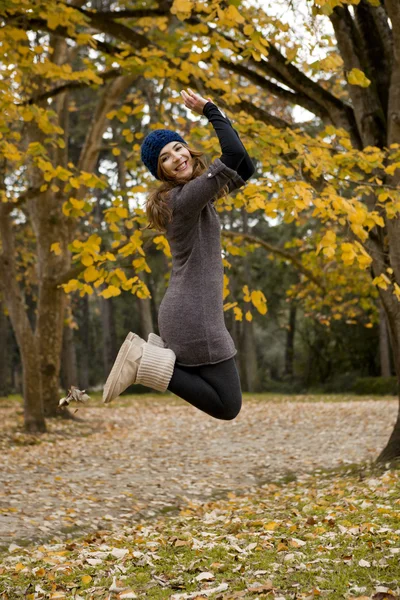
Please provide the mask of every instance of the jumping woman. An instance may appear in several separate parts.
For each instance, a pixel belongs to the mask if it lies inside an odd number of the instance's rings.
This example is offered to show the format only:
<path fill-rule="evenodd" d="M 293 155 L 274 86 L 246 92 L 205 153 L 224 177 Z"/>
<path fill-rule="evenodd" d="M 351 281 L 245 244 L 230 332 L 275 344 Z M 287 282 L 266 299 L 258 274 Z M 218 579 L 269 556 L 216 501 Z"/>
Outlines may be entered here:
<path fill-rule="evenodd" d="M 237 350 L 224 322 L 223 305 L 223 273 L 220 224 L 214 201 L 225 194 L 241 187 L 254 174 L 254 166 L 238 135 L 229 121 L 214 104 L 190 90 L 181 92 L 185 106 L 197 114 L 204 115 L 213 126 L 220 143 L 222 153 L 207 169 L 200 152 L 190 148 L 179 134 L 173 131 L 161 129 L 153 131 L 145 138 L 141 150 L 142 161 L 156 179 L 161 180 L 161 186 L 149 196 L 146 209 L 150 227 L 165 232 L 172 254 L 172 271 L 168 288 L 159 308 L 158 322 L 160 335 L 150 334 L 147 342 L 133 333 L 129 333 L 119 352 L 104 388 L 103 401 L 107 403 L 117 397 L 130 385 L 136 383 L 161 391 L 168 390 L 215 418 L 226 420 L 234 419 L 240 411 L 242 399 L 240 381 L 234 358 Z"/>

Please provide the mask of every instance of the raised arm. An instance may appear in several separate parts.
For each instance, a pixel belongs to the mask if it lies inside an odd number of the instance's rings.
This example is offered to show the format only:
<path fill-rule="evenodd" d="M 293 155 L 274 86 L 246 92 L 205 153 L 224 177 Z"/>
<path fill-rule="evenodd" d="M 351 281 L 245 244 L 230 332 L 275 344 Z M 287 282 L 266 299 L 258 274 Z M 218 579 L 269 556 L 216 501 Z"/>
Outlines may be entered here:
<path fill-rule="evenodd" d="M 245 185 L 245 180 L 239 172 L 243 163 L 243 175 L 248 179 L 254 172 L 254 168 L 241 141 L 228 120 L 213 103 L 189 90 L 189 93 L 181 91 L 186 107 L 201 115 L 206 106 L 207 117 L 212 124 L 220 141 L 222 154 L 209 167 L 205 173 L 186 183 L 173 189 L 170 193 L 172 198 L 174 214 L 179 214 L 189 223 L 197 219 L 199 213 L 211 200 L 215 199 L 221 189 L 227 186 L 230 192 Z"/>
<path fill-rule="evenodd" d="M 246 181 L 254 174 L 255 169 L 250 157 L 241 141 L 238 133 L 234 130 L 230 121 L 219 109 L 216 105 L 208 101 L 203 108 L 203 113 L 212 124 L 216 132 L 221 146 L 222 153 L 220 160 L 230 168 L 234 170 Z"/>

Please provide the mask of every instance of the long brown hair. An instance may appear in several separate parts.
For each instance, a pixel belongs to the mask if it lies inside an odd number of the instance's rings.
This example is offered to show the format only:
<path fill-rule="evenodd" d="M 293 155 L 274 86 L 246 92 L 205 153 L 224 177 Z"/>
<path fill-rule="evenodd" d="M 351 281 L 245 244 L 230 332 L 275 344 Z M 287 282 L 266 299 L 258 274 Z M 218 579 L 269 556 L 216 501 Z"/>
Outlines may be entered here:
<path fill-rule="evenodd" d="M 161 232 L 165 232 L 168 224 L 172 219 L 172 208 L 168 205 L 167 198 L 170 191 L 177 186 L 194 179 L 206 171 L 207 167 L 203 152 L 186 147 L 192 156 L 193 162 L 193 170 L 191 175 L 186 179 L 179 179 L 168 177 L 164 170 L 160 159 L 158 162 L 157 175 L 162 182 L 159 187 L 151 191 L 146 202 L 146 213 L 149 222 L 145 229 L 155 229 Z"/>

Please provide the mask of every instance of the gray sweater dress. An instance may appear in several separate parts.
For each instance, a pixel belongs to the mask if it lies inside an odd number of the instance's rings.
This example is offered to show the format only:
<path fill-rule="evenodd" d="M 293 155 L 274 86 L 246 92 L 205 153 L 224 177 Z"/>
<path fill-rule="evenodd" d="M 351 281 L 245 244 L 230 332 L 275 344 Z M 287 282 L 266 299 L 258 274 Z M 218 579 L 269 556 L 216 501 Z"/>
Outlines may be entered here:
<path fill-rule="evenodd" d="M 178 364 L 184 366 L 198 366 L 218 363 L 231 358 L 236 354 L 234 343 L 225 325 L 223 309 L 223 268 L 221 252 L 221 241 L 220 220 L 213 203 L 218 192 L 227 184 L 230 192 L 245 185 L 245 181 L 234 171 L 217 158 L 202 175 L 187 183 L 172 189 L 168 198 L 173 214 L 172 220 L 169 224 L 166 233 L 172 255 L 172 271 L 168 288 L 159 309 L 158 322 L 160 334 L 167 347 L 175 352 Z"/>

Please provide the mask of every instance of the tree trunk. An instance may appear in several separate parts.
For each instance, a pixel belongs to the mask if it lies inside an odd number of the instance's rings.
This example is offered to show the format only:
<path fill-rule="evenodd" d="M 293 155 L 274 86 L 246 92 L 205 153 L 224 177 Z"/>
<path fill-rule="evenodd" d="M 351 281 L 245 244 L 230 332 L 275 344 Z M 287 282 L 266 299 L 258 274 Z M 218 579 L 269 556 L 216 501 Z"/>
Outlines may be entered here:
<path fill-rule="evenodd" d="M 75 343 L 73 329 L 68 325 L 64 326 L 62 354 L 62 365 L 61 369 L 62 379 L 62 385 L 65 390 L 69 389 L 73 385 L 79 387 Z"/>
<path fill-rule="evenodd" d="M 0 286 L 20 352 L 23 368 L 24 411 L 25 425 L 26 430 L 30 432 L 44 432 L 46 428 L 44 416 L 38 341 L 32 330 L 28 317 L 25 298 L 21 290 L 17 273 L 14 231 L 11 221 L 9 208 L 5 204 L 0 207 L 0 235 L 2 250 L 0 257 Z"/>
<path fill-rule="evenodd" d="M 44 416 L 41 377 L 40 360 L 38 342 L 31 329 L 25 312 L 18 311 L 18 302 L 14 309 L 10 314 L 21 357 L 23 373 L 24 418 L 24 425 L 26 430 L 31 433 L 38 433 L 45 432 L 46 428 Z"/>
<path fill-rule="evenodd" d="M 244 354 L 243 367 L 246 383 L 246 388 L 248 392 L 256 392 L 259 388 L 259 378 L 256 347 L 254 331 L 254 325 L 253 321 L 243 321 L 243 344 Z M 247 255 L 243 258 L 244 270 L 244 280 L 250 290 L 252 289 L 252 278 L 250 261 Z M 242 208 L 241 213 L 243 225 L 243 233 L 246 234 L 249 232 L 248 219 L 248 214 L 244 208 Z"/>
<path fill-rule="evenodd" d="M 79 365 L 78 369 L 79 373 L 79 387 L 86 390 L 90 388 L 89 371 L 89 358 L 91 350 L 90 345 L 90 320 L 88 296 L 84 296 L 81 300 L 82 318 L 82 323 L 80 329 L 80 333 L 81 351 Z"/>
<path fill-rule="evenodd" d="M 35 433 L 41 433 L 46 431 L 46 426 L 44 418 L 43 405 L 41 392 L 40 369 L 40 361 L 38 349 L 36 343 L 28 342 L 20 346 L 23 369 L 23 385 L 24 407 L 24 424 L 26 432 Z"/>
<path fill-rule="evenodd" d="M 393 295 L 391 291 L 380 291 L 381 301 L 385 309 L 390 339 L 393 352 L 395 368 L 398 381 L 398 391 L 400 388 L 399 380 L 400 376 L 400 310 L 398 301 Z M 400 403 L 396 421 L 393 430 L 387 443 L 377 459 L 377 463 L 384 463 L 400 458 Z"/>
<path fill-rule="evenodd" d="M 379 318 L 380 316 L 379 327 L 379 344 L 380 366 L 380 373 L 382 377 L 390 377 L 391 375 L 390 352 L 390 348 L 388 330 L 386 322 L 386 316 L 384 308 L 382 304 L 380 304 L 380 311 Z"/>
<path fill-rule="evenodd" d="M 151 299 L 142 299 L 138 298 L 137 301 L 139 306 L 140 318 L 140 336 L 147 340 L 149 333 L 154 332 L 154 327 L 152 315 L 151 303 Z"/>
<path fill-rule="evenodd" d="M 285 360 L 285 367 L 284 374 L 286 378 L 292 379 L 293 377 L 294 345 L 295 330 L 296 322 L 296 318 L 297 306 L 293 303 L 291 303 L 289 313 L 289 321 L 287 333 L 286 337 Z"/>
<path fill-rule="evenodd" d="M 9 357 L 10 349 L 8 343 L 8 321 L 3 308 L 2 304 L 0 304 L 0 341 L 1 339 L 0 348 L 0 396 L 7 396 L 9 392 L 9 368 L 10 362 Z"/>
<path fill-rule="evenodd" d="M 58 403 L 59 399 L 59 391 L 60 383 L 59 379 L 62 348 L 62 342 L 66 301 L 66 297 L 64 291 L 56 288 L 52 282 L 44 281 L 40 287 L 38 306 L 37 332 L 39 340 L 41 367 L 42 390 L 45 416 L 50 417 L 60 416 L 61 414 Z"/>
<path fill-rule="evenodd" d="M 259 391 L 259 378 L 254 331 L 254 323 L 245 321 L 243 324 L 243 367 L 245 378 L 246 390 L 253 393 Z"/>
<path fill-rule="evenodd" d="M 100 301 L 101 305 L 102 335 L 103 366 L 104 376 L 106 379 L 111 369 L 117 353 L 116 349 L 115 336 L 114 304 L 112 299 L 107 299 L 101 298 Z"/>

